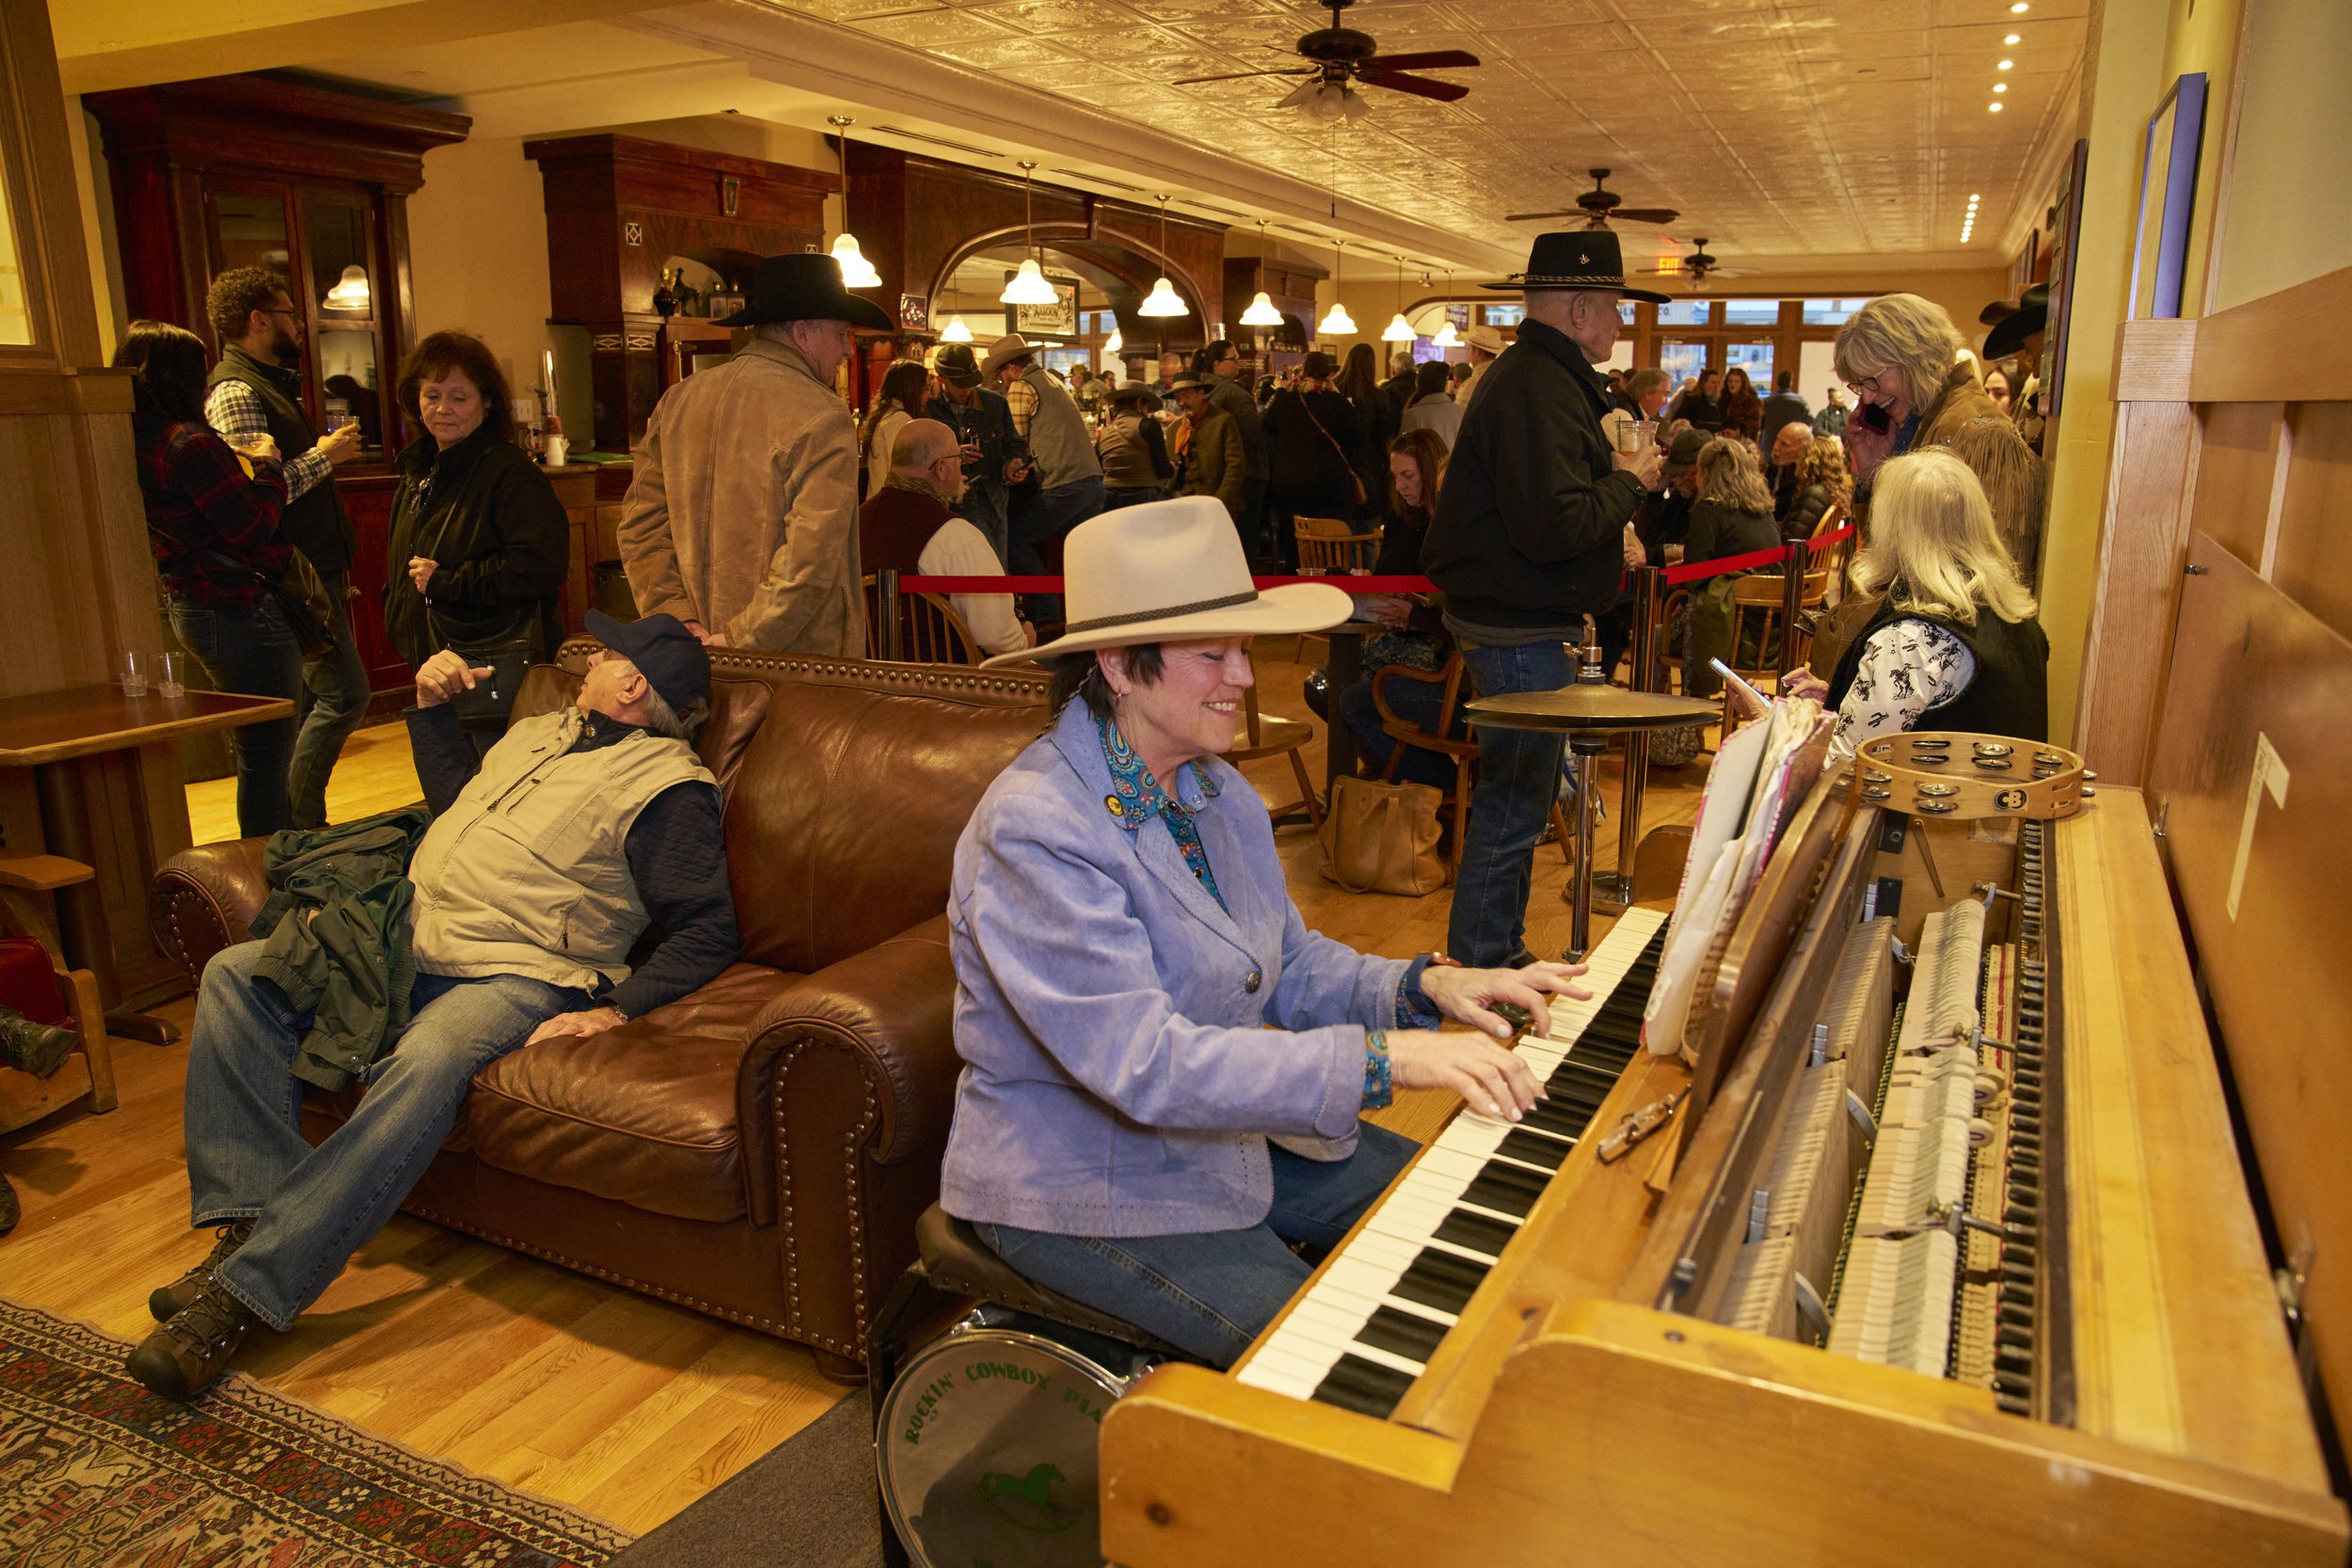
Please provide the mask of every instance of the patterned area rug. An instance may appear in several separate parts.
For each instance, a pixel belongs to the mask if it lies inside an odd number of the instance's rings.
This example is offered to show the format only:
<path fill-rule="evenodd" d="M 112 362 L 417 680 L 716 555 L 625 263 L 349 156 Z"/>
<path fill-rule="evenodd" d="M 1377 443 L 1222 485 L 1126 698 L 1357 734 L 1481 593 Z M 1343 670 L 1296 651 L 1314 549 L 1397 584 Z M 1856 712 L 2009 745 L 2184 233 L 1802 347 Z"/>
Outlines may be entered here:
<path fill-rule="evenodd" d="M 474 1568 L 595 1568 L 628 1543 L 628 1536 L 591 1517 L 417 1454 L 232 1373 L 189 1406 L 160 1400 L 119 1372 L 128 1346 L 85 1326 L 0 1300 L 0 1565 L 88 1568 L 151 1564 L 338 1568 L 433 1564 Z"/>

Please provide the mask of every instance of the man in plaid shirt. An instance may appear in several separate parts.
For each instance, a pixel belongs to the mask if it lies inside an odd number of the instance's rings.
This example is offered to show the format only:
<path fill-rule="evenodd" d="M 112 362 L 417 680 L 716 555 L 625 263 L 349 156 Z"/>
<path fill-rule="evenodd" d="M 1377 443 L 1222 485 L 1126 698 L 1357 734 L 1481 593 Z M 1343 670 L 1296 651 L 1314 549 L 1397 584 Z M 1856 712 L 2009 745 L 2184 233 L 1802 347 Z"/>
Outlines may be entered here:
<path fill-rule="evenodd" d="M 288 783 L 294 829 L 310 831 L 326 825 L 326 786 L 344 743 L 364 716 L 371 695 L 368 675 L 356 645 L 348 612 L 349 573 L 356 548 L 356 531 L 331 478 L 333 468 L 359 454 L 362 430 L 356 420 L 320 437 L 300 397 L 303 324 L 284 277 L 261 267 L 242 267 L 220 274 L 208 291 L 207 312 L 223 351 L 210 377 L 205 415 L 223 438 L 241 446 L 264 434 L 274 438 L 284 464 L 287 501 L 279 525 L 284 537 L 309 559 L 327 594 L 335 641 L 324 654 L 304 660 L 301 699 L 304 717 L 294 749 Z"/>

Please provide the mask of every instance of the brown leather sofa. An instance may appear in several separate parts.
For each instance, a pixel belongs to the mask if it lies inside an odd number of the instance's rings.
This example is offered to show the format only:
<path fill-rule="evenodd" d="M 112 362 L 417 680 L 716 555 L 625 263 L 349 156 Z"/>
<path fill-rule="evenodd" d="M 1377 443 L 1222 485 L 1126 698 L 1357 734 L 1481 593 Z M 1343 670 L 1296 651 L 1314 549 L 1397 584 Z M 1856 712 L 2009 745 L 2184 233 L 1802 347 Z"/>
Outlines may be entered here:
<path fill-rule="evenodd" d="M 945 914 L 953 845 L 986 785 L 1044 725 L 1045 681 L 1036 675 L 714 650 L 714 712 L 697 745 L 726 793 L 724 832 L 742 942 L 740 961 L 694 994 L 594 1038 L 549 1041 L 507 1054 L 479 1073 L 451 1139 L 405 1205 L 414 1214 L 612 1282 L 807 1345 L 830 1375 L 860 1377 L 870 1317 L 915 1252 L 915 1223 L 935 1197 L 958 1065 L 949 1036 L 953 988 Z M 197 847 L 160 870 L 150 898 L 157 939 L 194 976 L 218 949 L 244 939 L 264 895 L 260 839 Z M 576 641 L 526 680 L 515 714 L 546 712 L 572 700 L 593 642 Z M 339 1125 L 353 1101 L 312 1092 L 305 1105 L 306 1132 L 316 1142 Z"/>

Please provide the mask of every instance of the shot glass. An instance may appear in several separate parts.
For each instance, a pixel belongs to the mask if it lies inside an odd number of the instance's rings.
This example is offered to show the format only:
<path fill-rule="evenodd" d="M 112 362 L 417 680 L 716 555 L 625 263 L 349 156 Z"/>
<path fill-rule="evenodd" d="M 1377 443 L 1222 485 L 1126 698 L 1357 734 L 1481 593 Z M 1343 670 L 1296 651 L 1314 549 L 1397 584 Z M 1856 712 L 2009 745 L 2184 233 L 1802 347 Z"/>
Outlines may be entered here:
<path fill-rule="evenodd" d="M 186 694 L 183 677 L 187 655 L 180 652 L 166 652 L 161 656 L 160 677 L 157 688 L 158 693 L 165 698 L 178 698 Z"/>
<path fill-rule="evenodd" d="M 118 667 L 118 680 L 126 696 L 136 698 L 146 695 L 149 689 L 151 658 L 135 650 L 125 650 L 119 657 Z"/>

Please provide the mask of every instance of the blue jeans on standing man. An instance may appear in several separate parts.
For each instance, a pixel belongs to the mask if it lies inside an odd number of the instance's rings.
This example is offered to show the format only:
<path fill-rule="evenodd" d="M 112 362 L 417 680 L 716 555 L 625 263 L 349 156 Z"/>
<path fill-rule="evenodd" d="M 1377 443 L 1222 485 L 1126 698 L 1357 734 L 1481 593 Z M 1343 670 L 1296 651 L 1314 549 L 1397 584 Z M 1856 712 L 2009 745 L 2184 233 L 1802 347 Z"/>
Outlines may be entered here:
<path fill-rule="evenodd" d="M 299 693 L 305 673 L 300 647 L 275 600 L 265 594 L 247 613 L 174 594 L 169 601 L 169 618 L 176 637 L 201 665 L 218 691 L 292 699 Z M 243 837 L 265 836 L 292 825 L 289 776 L 297 728 L 292 717 L 233 728 L 230 736 L 236 764 L 239 831 Z"/>
<path fill-rule="evenodd" d="M 441 1148 L 476 1070 L 520 1045 L 547 1017 L 590 1006 L 585 993 L 516 974 L 462 979 L 419 974 L 412 991 L 413 1018 L 395 1048 L 364 1072 L 365 1091 L 354 1115 L 313 1149 L 301 1135 L 302 1084 L 291 1069 L 311 1018 L 252 971 L 265 944 L 250 942 L 222 950 L 205 969 L 190 1037 L 184 1106 L 184 1129 L 194 1225 L 202 1227 L 255 1217 L 251 1238 L 216 1272 L 216 1282 L 272 1326 L 284 1332 L 396 1211 Z"/>
<path fill-rule="evenodd" d="M 1299 1242 L 1318 1259 L 1340 1241 L 1410 1160 L 1418 1146 L 1401 1135 L 1366 1122 L 1354 1153 L 1343 1161 L 1318 1162 L 1272 1147 L 1273 1201 L 1266 1219 L 1249 1229 L 1125 1238 L 1067 1236 L 983 1222 L 975 1228 L 1006 1263 L 1028 1279 L 1140 1328 L 1221 1369 L 1234 1361 L 1308 1280 L 1315 1265 L 1286 1243 Z"/>
<path fill-rule="evenodd" d="M 1008 562 L 1009 576 L 1045 575 L 1049 570 L 1043 551 L 1046 543 L 1060 538 L 1078 524 L 1104 511 L 1107 492 L 1101 475 L 1095 475 L 1041 490 L 1015 509 L 1011 531 L 1011 560 Z M 1041 619 L 1059 619 L 1059 595 L 1041 595 L 1035 600 Z"/>
<path fill-rule="evenodd" d="M 288 784 L 292 827 L 308 831 L 326 826 L 326 790 L 343 745 L 364 718 L 372 695 L 367 670 L 358 650 L 348 612 L 348 577 L 346 573 L 322 571 L 317 575 L 332 607 L 333 647 L 302 665 L 302 688 L 308 705 L 293 747 Z"/>
<path fill-rule="evenodd" d="M 1448 938 L 1448 955 L 1471 967 L 1499 967 L 1531 960 L 1523 935 L 1534 853 L 1559 792 L 1566 741 L 1563 734 L 1474 727 L 1479 745 L 1479 770 L 1454 889 Z M 1576 659 L 1565 641 L 1548 641 L 1515 646 L 1479 646 L 1464 641 L 1459 647 L 1479 696 L 1556 690 L 1574 683 Z"/>

